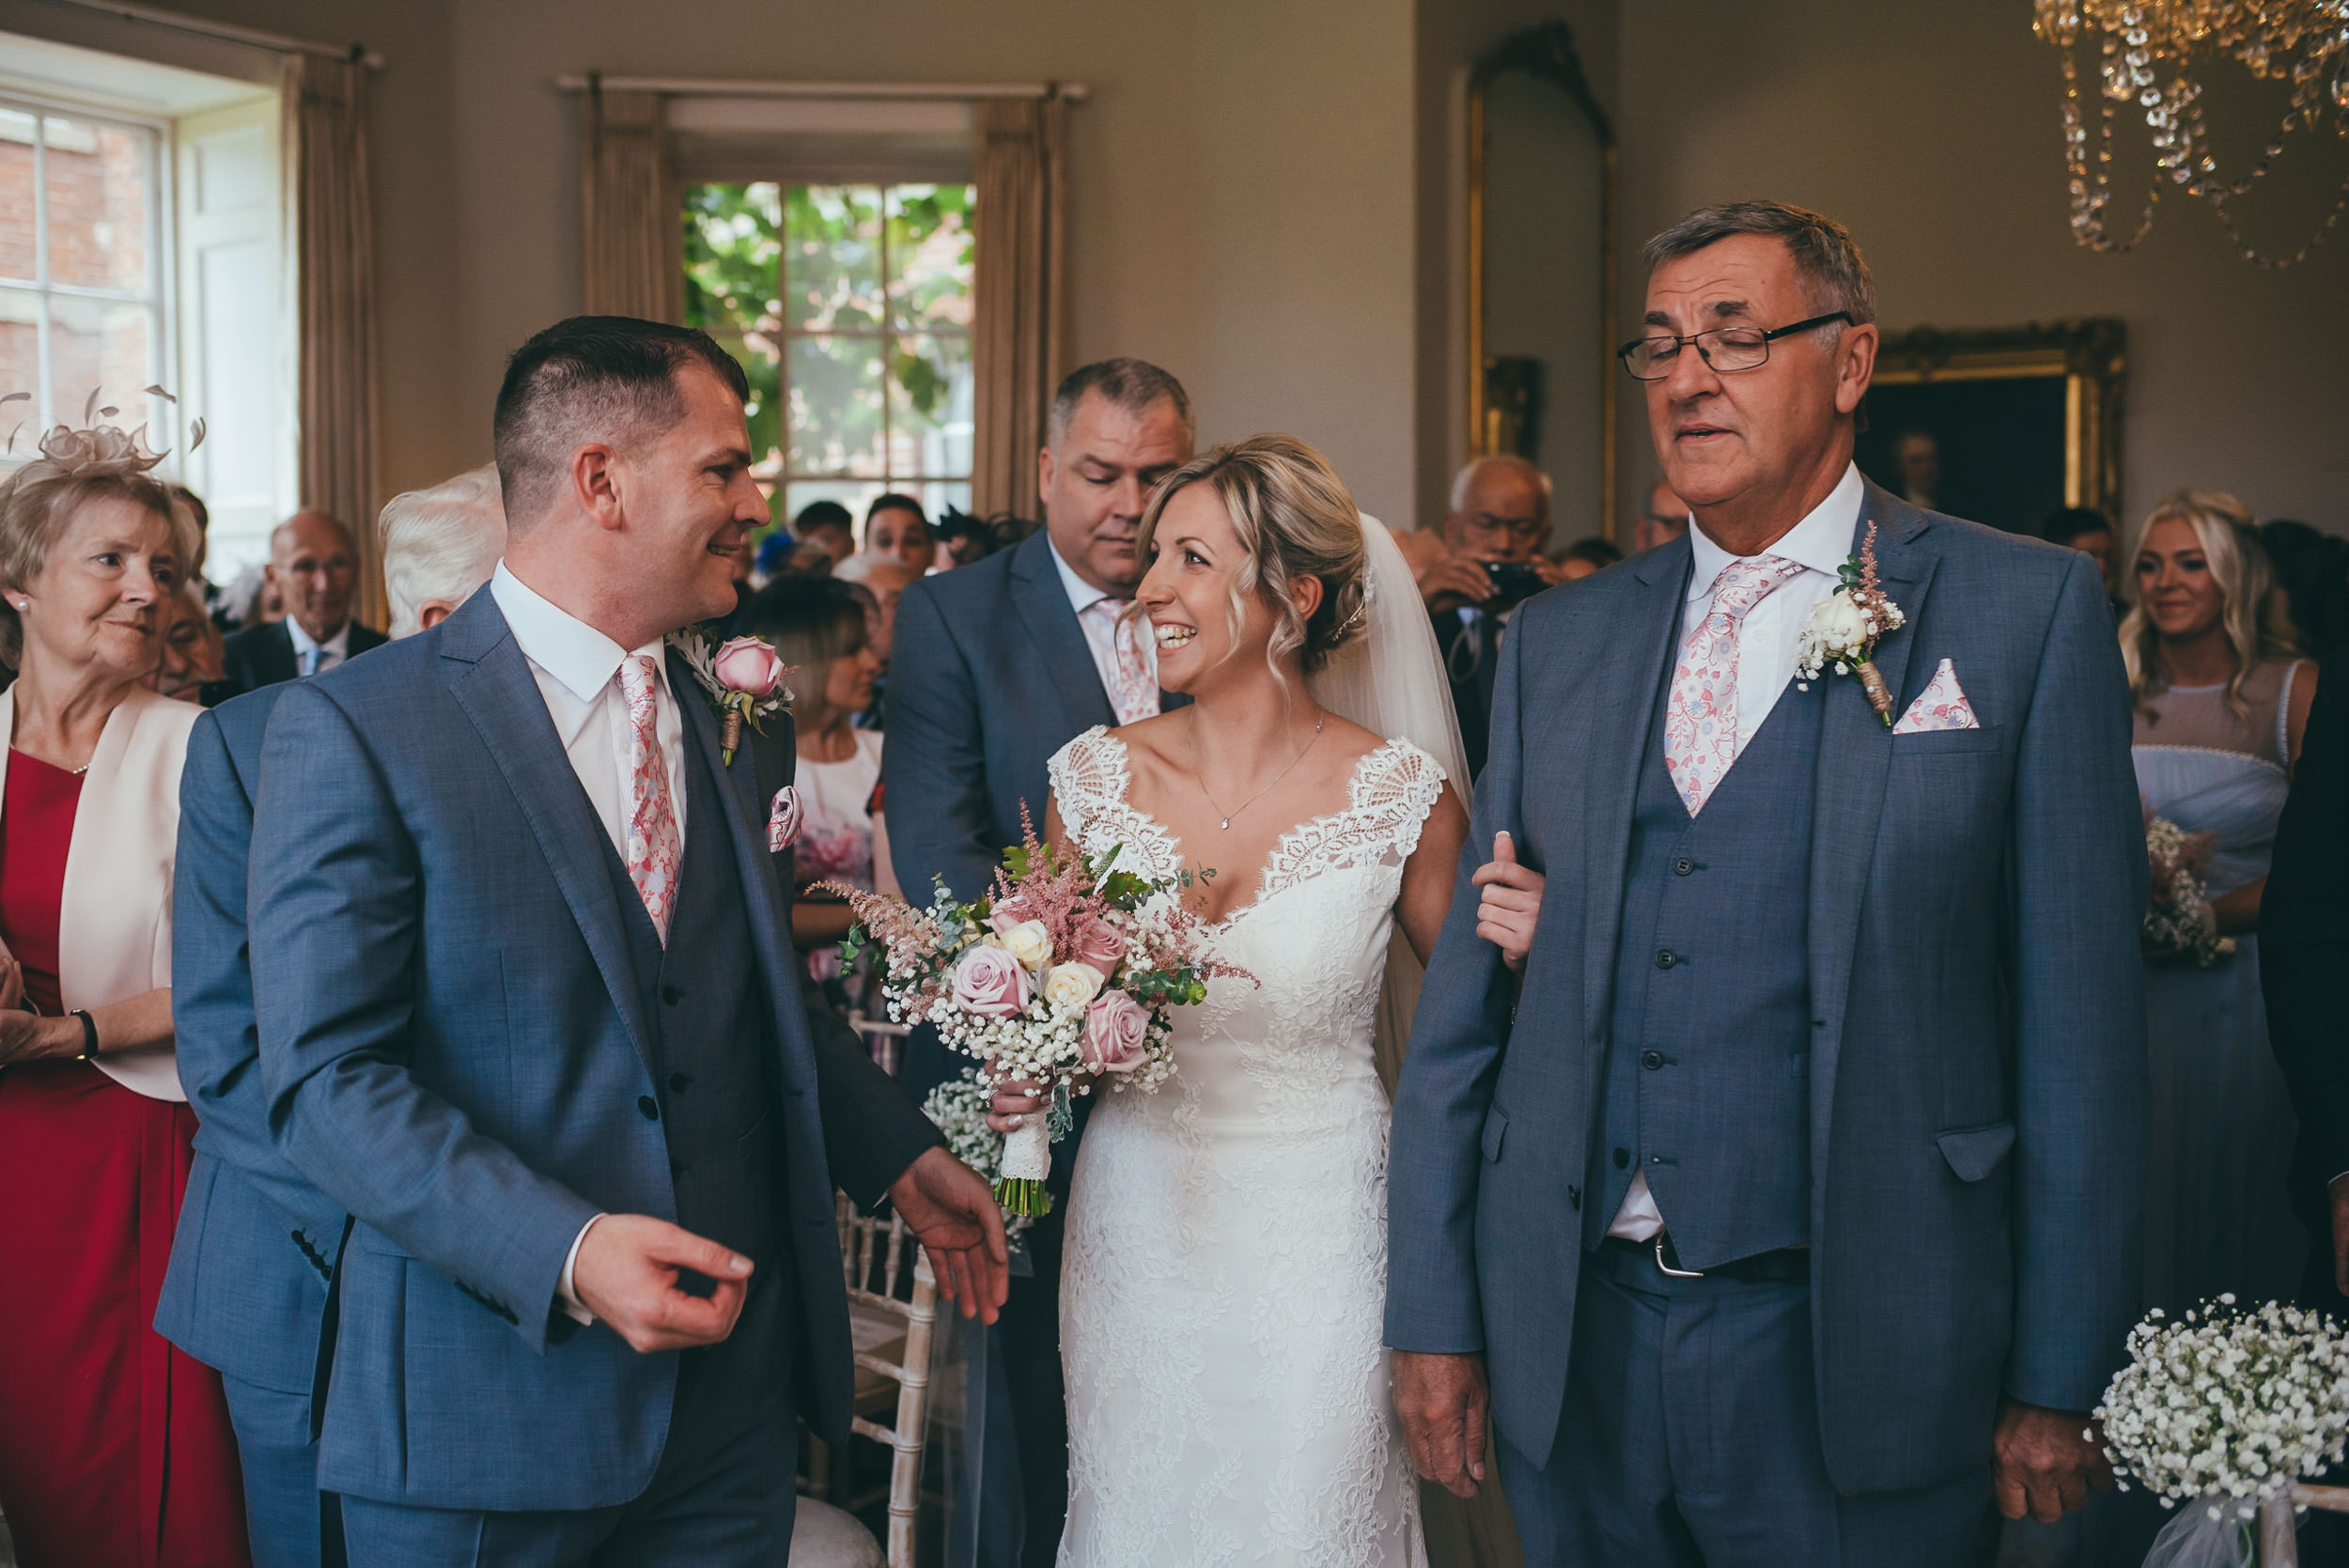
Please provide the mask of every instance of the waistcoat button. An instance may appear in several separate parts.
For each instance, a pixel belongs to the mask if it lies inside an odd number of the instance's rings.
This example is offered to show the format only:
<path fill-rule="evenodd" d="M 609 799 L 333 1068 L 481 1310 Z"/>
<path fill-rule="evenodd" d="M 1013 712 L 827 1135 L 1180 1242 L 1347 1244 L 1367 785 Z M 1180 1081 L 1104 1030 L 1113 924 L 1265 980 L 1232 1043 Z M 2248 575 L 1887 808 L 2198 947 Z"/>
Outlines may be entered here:
<path fill-rule="evenodd" d="M 1670 949 L 1658 950 L 1656 958 L 1656 965 L 1660 970 L 1671 970 L 1679 960 L 1678 956 Z"/>
<path fill-rule="evenodd" d="M 667 1083 L 673 1094 L 683 1094 L 689 1089 L 693 1081 L 690 1075 L 680 1072 L 671 1074 Z"/>
<path fill-rule="evenodd" d="M 681 1001 L 683 994 L 679 988 L 673 985 L 666 985 L 661 987 L 661 997 L 665 1004 L 674 1006 Z"/>
<path fill-rule="evenodd" d="M 1642 1053 L 1641 1060 L 1642 1067 L 1652 1071 L 1659 1069 L 1665 1063 L 1660 1052 L 1651 1049 Z"/>
<path fill-rule="evenodd" d="M 650 1095 L 642 1095 L 636 1103 L 641 1113 L 648 1120 L 658 1121 L 659 1116 L 659 1109 L 655 1100 Z"/>
<path fill-rule="evenodd" d="M 1676 875 L 1686 877 L 1691 874 L 1695 868 L 1694 862 L 1688 856 L 1676 857 L 1672 863 L 1672 869 Z"/>

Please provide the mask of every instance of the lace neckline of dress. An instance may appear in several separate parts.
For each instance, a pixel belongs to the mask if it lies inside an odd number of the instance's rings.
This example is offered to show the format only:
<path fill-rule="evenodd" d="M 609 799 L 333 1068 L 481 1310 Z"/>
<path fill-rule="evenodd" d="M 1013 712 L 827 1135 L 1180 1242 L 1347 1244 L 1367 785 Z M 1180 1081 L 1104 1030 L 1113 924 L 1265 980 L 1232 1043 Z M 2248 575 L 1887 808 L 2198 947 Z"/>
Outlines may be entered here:
<path fill-rule="evenodd" d="M 1390 738 L 1359 759 L 1348 780 L 1348 805 L 1296 824 L 1281 834 L 1266 862 L 1259 867 L 1253 894 L 1208 924 L 1209 930 L 1227 930 L 1274 894 L 1299 880 L 1307 859 L 1303 852 L 1330 836 L 1330 831 L 1366 810 L 1365 794 L 1382 766 L 1412 748 L 1407 740 Z M 1181 838 L 1153 815 L 1131 804 L 1129 753 L 1125 741 L 1103 726 L 1088 737 L 1097 743 L 1105 763 L 1104 798 L 1125 819 L 1125 840 L 1152 858 L 1154 875 L 1171 875 L 1182 868 L 1185 853 Z"/>

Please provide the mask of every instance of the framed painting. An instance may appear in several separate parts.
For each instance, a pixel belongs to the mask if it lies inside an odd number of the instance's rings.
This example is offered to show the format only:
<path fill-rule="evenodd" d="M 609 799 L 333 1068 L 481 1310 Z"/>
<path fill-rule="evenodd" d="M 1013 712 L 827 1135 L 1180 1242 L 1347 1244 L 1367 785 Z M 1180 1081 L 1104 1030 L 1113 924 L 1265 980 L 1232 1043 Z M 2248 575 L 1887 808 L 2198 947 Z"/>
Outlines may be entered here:
<path fill-rule="evenodd" d="M 2126 358 L 2124 322 L 2112 318 L 2091 318 L 2011 329 L 1950 331 L 1923 328 L 1884 334 L 1855 458 L 1866 476 L 1920 505 L 2013 532 L 2036 535 L 2050 512 L 2072 506 L 2094 508 L 2121 527 L 2121 426 Z"/>

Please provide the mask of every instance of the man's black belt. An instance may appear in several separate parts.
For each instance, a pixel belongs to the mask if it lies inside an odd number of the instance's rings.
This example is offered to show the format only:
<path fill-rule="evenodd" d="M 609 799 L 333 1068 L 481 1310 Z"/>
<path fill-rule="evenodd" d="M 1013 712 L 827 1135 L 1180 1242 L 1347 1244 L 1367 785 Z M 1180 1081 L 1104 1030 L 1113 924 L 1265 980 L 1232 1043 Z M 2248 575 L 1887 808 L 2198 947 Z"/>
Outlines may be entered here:
<path fill-rule="evenodd" d="M 1725 1278 L 1748 1283 L 1809 1282 L 1812 1265 L 1808 1246 L 1787 1247 L 1722 1263 L 1700 1271 L 1683 1266 L 1668 1232 L 1661 1232 L 1645 1241 L 1610 1235 L 1602 1241 L 1603 1250 L 1634 1255 L 1647 1262 L 1656 1272 L 1672 1278 Z"/>

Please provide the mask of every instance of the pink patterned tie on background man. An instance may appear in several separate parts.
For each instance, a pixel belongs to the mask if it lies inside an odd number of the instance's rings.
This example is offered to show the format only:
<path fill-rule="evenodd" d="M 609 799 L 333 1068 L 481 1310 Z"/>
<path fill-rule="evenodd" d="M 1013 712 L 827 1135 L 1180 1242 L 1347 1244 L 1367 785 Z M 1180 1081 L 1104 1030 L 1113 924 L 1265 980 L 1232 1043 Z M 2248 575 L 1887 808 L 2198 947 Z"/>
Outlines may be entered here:
<path fill-rule="evenodd" d="M 626 860 L 629 873 L 664 948 L 675 903 L 681 859 L 681 837 L 672 802 L 667 765 L 657 734 L 658 691 L 656 664 L 650 656 L 633 656 L 623 660 L 617 674 L 630 719 L 630 789 Z"/>
<path fill-rule="evenodd" d="M 1133 600 L 1104 598 L 1089 607 L 1088 613 L 1106 618 L 1111 627 L 1115 656 L 1115 677 L 1110 696 L 1121 725 L 1157 715 L 1161 704 L 1154 668 L 1143 644 L 1146 618 L 1128 613 Z"/>
<path fill-rule="evenodd" d="M 1691 816 L 1695 816 L 1734 763 L 1738 752 L 1736 692 L 1741 631 L 1745 616 L 1760 600 L 1803 569 L 1798 563 L 1775 556 L 1734 561 L 1715 579 L 1711 607 L 1681 648 L 1669 692 L 1665 739 L 1666 771 Z"/>

